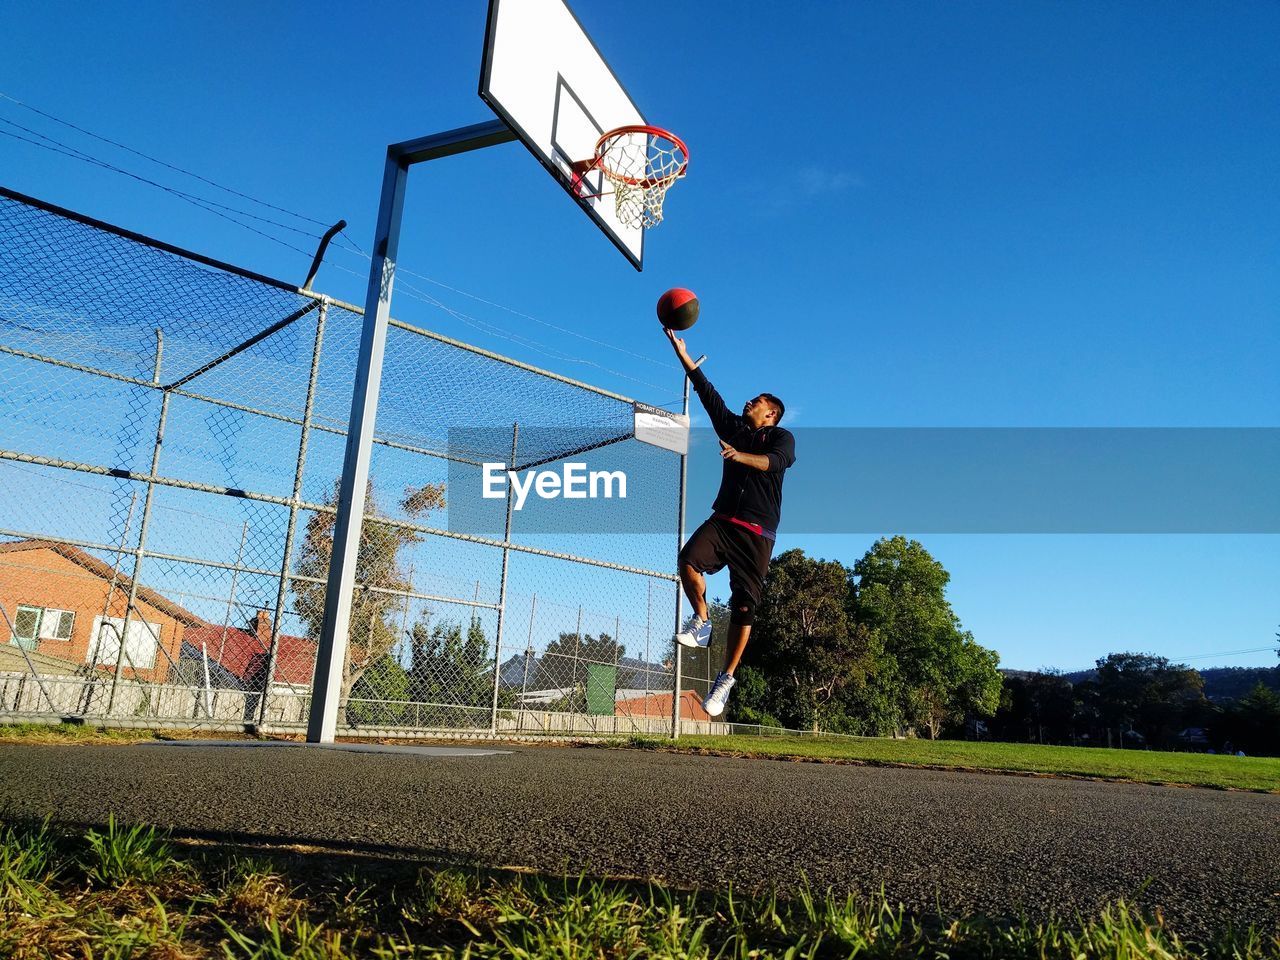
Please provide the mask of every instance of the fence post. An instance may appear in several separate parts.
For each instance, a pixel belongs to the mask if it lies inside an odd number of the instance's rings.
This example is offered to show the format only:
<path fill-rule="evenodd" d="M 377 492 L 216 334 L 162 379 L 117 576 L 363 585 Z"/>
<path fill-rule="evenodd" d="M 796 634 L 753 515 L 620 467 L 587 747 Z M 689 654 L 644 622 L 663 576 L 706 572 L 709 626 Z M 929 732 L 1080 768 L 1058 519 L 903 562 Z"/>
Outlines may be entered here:
<path fill-rule="evenodd" d="M 581 645 L 583 608 L 579 604 L 575 632 L 575 652 L 573 661 L 570 698 L 576 698 L 576 676 L 579 662 L 581 658 Z M 584 685 L 584 713 L 587 712 L 585 689 Z M 571 708 L 575 699 L 570 699 Z"/>
<path fill-rule="evenodd" d="M 512 485 L 508 483 L 502 555 L 500 586 L 495 644 L 491 717 L 491 735 L 496 736 L 503 634 L 504 634 L 509 558 L 510 551 L 508 546 L 511 536 L 514 503 Z M 516 462 L 519 434 L 519 424 L 515 421 L 513 428 L 510 463 L 509 469 L 514 472 L 517 468 Z"/>
<path fill-rule="evenodd" d="M 674 651 L 673 665 L 672 739 L 677 739 L 680 734 L 680 703 L 681 689 L 682 649 L 681 645 L 673 642 Z M 677 510 L 677 556 L 684 544 L 685 512 L 685 497 L 687 477 L 687 461 L 688 453 L 686 444 L 686 452 L 680 455 L 680 468 L 679 491 Z M 674 632 L 678 633 L 681 628 L 683 589 L 682 581 L 676 583 L 675 616 Z M 682 413 L 687 418 L 689 409 L 689 379 L 687 374 L 684 379 Z M 677 560 L 677 576 L 680 573 Z"/>
<path fill-rule="evenodd" d="M 163 390 L 152 457 L 148 475 L 138 541 L 128 599 L 118 640 L 119 646 L 108 701 L 106 715 L 110 717 L 114 709 L 122 663 L 126 659 L 130 619 L 135 607 L 144 557 L 155 485 L 164 437 L 171 394 L 168 390 Z M 163 346 L 163 334 L 157 329 L 157 346 L 153 377 L 154 384 L 159 387 Z M 161 645 L 158 634 L 154 637 L 158 651 Z M 135 666 L 134 671 L 136 680 L 138 671 Z"/>
<path fill-rule="evenodd" d="M 270 688 L 276 672 L 279 640 L 284 605 L 287 595 L 306 456 L 309 440 L 322 347 L 326 324 L 329 302 L 326 297 L 321 302 L 317 315 L 316 330 L 300 434 L 294 481 L 289 503 L 289 515 L 281 564 L 278 590 L 272 625 L 265 677 L 257 718 L 258 726 L 264 725 Z"/>
<path fill-rule="evenodd" d="M 518 730 L 522 732 L 523 728 L 523 722 L 526 706 L 525 699 L 527 691 L 530 663 L 533 656 L 533 646 L 532 639 L 536 614 L 536 606 L 537 598 L 535 593 L 532 598 L 527 644 L 522 685 L 521 699 L 518 708 Z"/>

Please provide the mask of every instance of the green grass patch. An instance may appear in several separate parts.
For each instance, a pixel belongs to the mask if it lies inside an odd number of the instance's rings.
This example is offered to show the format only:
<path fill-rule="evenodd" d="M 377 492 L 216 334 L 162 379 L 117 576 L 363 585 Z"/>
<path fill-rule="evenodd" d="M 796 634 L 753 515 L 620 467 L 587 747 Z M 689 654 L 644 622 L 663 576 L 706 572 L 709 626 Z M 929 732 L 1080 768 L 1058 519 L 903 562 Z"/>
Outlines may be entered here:
<path fill-rule="evenodd" d="M 913 912 L 880 896 L 858 897 L 800 889 L 754 896 L 674 890 L 657 884 L 544 876 L 282 850 L 245 852 L 223 847 L 179 844 L 149 828 L 112 823 L 84 834 L 60 834 L 45 824 L 0 824 L 0 956 L 19 958 L 75 957 L 249 960 L 253 958 L 525 958 L 685 958 L 689 960 L 850 957 L 1049 958 L 1229 958 L 1245 960 L 1280 957 L 1280 936 L 1251 929 L 1227 931 L 1208 943 L 1183 939 L 1161 919 L 1118 900 L 1093 916 L 1040 922 Z"/>
<path fill-rule="evenodd" d="M 908 739 L 736 735 L 732 736 L 683 736 L 676 742 L 641 738 L 622 742 L 628 746 L 763 757 L 923 766 L 1127 780 L 1145 783 L 1186 785 L 1280 793 L 1280 758 L 1227 756 L 1207 754 L 987 742 Z"/>
<path fill-rule="evenodd" d="M 29 723 L 0 724 L 0 742 L 45 743 L 125 744 L 158 739 L 199 739 L 214 736 L 223 739 L 237 739 L 239 734 L 213 733 L 197 730 L 174 730 L 170 731 L 128 728 L 105 728 L 88 724 L 66 723 L 51 724 Z"/>

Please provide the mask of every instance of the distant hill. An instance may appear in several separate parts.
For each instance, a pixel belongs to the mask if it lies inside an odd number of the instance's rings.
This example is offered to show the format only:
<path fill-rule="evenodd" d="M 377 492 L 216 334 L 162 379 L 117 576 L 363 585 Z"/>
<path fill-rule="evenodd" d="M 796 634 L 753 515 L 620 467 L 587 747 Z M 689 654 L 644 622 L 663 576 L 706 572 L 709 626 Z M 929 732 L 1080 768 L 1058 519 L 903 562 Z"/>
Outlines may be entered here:
<path fill-rule="evenodd" d="M 1280 694 L 1280 666 L 1274 667 L 1212 667 L 1199 670 L 1205 684 L 1205 694 L 1208 699 L 1217 701 L 1238 699 L 1246 695 L 1260 682 Z M 1096 677 L 1096 670 L 1083 670 L 1062 675 L 1073 685 Z M 1006 670 L 1007 675 L 1027 675 L 1026 671 Z"/>
<path fill-rule="evenodd" d="M 1260 682 L 1272 690 L 1280 693 L 1280 667 L 1267 668 L 1263 667 L 1248 668 L 1232 667 L 1206 668 L 1200 672 L 1205 681 L 1205 689 L 1206 697 L 1213 700 L 1237 699 L 1245 696 Z"/>

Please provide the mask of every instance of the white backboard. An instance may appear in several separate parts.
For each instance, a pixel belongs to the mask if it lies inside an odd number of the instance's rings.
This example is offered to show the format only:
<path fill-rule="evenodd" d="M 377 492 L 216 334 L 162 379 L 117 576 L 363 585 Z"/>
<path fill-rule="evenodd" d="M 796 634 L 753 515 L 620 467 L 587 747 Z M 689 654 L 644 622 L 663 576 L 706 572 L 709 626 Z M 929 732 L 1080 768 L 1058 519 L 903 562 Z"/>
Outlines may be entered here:
<path fill-rule="evenodd" d="M 615 214 L 613 194 L 583 198 L 574 190 L 571 163 L 592 158 L 597 140 L 606 131 L 621 126 L 647 122 L 564 0 L 490 0 L 479 95 L 508 124 L 535 156 L 639 271 L 643 264 L 644 228 L 621 223 Z M 597 195 L 603 190 L 599 170 L 586 177 L 586 192 Z"/>

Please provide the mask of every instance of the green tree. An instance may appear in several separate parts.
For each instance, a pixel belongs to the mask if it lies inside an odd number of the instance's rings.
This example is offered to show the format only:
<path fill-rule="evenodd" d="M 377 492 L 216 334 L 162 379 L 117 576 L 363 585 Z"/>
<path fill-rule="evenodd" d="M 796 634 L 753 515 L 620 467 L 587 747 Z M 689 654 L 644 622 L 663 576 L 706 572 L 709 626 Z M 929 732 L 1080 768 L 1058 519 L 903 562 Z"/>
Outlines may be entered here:
<path fill-rule="evenodd" d="M 405 723 L 405 705 L 410 699 L 410 677 L 401 665 L 390 655 L 385 655 L 366 669 L 353 686 L 347 709 L 348 719 L 355 724 L 367 726 L 389 726 Z"/>
<path fill-rule="evenodd" d="M 399 638 L 394 616 L 403 600 L 395 594 L 409 590 L 410 584 L 397 559 L 402 549 L 420 539 L 412 529 L 382 521 L 372 479 L 367 488 L 365 514 L 358 550 L 346 656 L 343 668 L 341 698 L 345 702 L 364 673 L 385 657 Z M 328 509 L 315 512 L 306 525 L 293 584 L 295 613 L 307 624 L 309 637 L 318 639 L 323 621 L 326 583 L 332 553 L 339 485 L 336 480 L 325 504 Z M 413 516 L 445 507 L 444 484 L 430 484 L 406 491 L 400 506 Z"/>
<path fill-rule="evenodd" d="M 849 615 L 852 596 L 849 570 L 839 562 L 808 558 L 801 549 L 788 550 L 773 560 L 743 662 L 744 667 L 758 670 L 767 680 L 768 696 L 749 696 L 742 707 L 779 718 L 788 726 L 820 728 L 841 725 L 844 719 L 844 697 L 875 668 L 868 660 L 870 634 L 852 623 Z"/>
<path fill-rule="evenodd" d="M 938 736 L 946 723 L 956 723 L 967 715 L 992 716 L 998 708 L 1001 684 L 996 653 L 977 644 L 970 633 L 963 630 L 944 593 L 950 574 L 919 542 L 899 536 L 879 539 L 852 568 L 857 580 L 853 609 L 856 624 L 872 633 L 871 653 L 880 655 L 874 691 L 883 720 L 896 726 L 924 728 L 932 739 Z M 895 662 L 891 669 L 882 664 L 886 658 Z"/>
<path fill-rule="evenodd" d="M 492 667 L 487 639 L 478 619 L 473 617 L 465 633 L 459 621 L 438 622 L 433 628 L 425 619 L 414 624 L 410 631 L 411 663 L 409 673 L 410 689 L 414 699 L 425 703 L 476 708 L 488 706 L 492 695 Z"/>
<path fill-rule="evenodd" d="M 736 671 L 734 693 L 728 705 L 730 721 L 737 723 L 779 727 L 784 726 L 783 722 L 770 712 L 771 697 L 768 678 L 762 670 L 748 665 L 743 665 Z"/>
<path fill-rule="evenodd" d="M 1074 687 L 1060 672 L 1047 670 L 1020 676 L 1005 676 L 999 711 L 991 724 L 993 733 L 1002 739 L 1055 744 L 1074 742 L 1077 701 Z"/>
<path fill-rule="evenodd" d="M 544 657 L 556 657 L 611 664 L 625 656 L 625 645 L 618 644 L 609 634 L 603 632 L 594 637 L 589 634 L 578 634 L 570 632 L 561 634 L 546 647 Z"/>
<path fill-rule="evenodd" d="M 1260 681 L 1248 695 L 1233 703 L 1228 704 L 1218 722 L 1214 724 L 1215 739 L 1223 743 L 1229 741 L 1233 750 L 1240 749 L 1251 755 L 1280 756 L 1280 695 Z"/>
<path fill-rule="evenodd" d="M 1188 716 L 1201 714 L 1204 706 L 1203 681 L 1198 672 L 1183 664 L 1171 664 L 1167 658 L 1141 653 L 1124 652 L 1111 654 L 1097 661 L 1097 681 L 1103 721 L 1108 729 L 1116 731 L 1118 745 L 1123 746 L 1125 737 L 1136 731 L 1146 744 L 1168 748 L 1174 745 L 1177 734 L 1186 724 Z"/>

